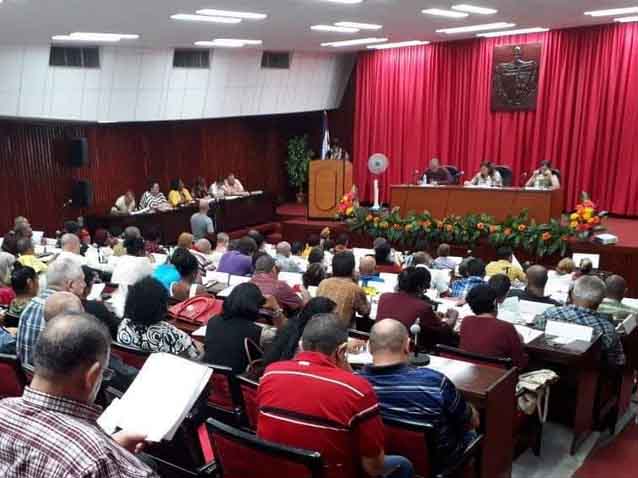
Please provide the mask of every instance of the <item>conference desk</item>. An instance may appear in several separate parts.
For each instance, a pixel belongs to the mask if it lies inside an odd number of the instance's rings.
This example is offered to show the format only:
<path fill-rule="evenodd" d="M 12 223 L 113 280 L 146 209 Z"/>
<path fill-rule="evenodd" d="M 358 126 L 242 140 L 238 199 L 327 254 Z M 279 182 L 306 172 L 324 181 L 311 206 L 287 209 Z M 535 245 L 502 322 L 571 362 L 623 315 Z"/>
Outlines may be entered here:
<path fill-rule="evenodd" d="M 393 185 L 391 189 L 391 207 L 399 207 L 404 214 L 411 210 L 418 213 L 427 210 L 437 219 L 441 219 L 449 215 L 463 216 L 472 213 L 484 213 L 494 217 L 495 221 L 503 222 L 508 215 L 519 215 L 523 209 L 527 209 L 530 217 L 540 223 L 547 223 L 552 218 L 559 219 L 563 212 L 564 202 L 562 189 L 547 190 L 519 188 L 495 188 L 452 186 L 441 186 Z"/>
<path fill-rule="evenodd" d="M 90 215 L 86 217 L 87 226 L 92 235 L 99 228 L 111 229 L 113 226 L 122 229 L 129 226 L 135 226 L 141 229 L 143 235 L 152 228 L 158 228 L 161 242 L 165 244 L 174 244 L 181 233 L 190 231 L 190 218 L 197 210 L 196 205 L 187 205 L 169 211 L 131 215 L 119 215 L 115 214 L 101 215 Z M 259 224 L 271 222 L 275 216 L 275 208 L 274 195 L 270 193 L 262 193 L 211 202 L 209 215 L 213 218 L 217 231 L 227 232 Z"/>

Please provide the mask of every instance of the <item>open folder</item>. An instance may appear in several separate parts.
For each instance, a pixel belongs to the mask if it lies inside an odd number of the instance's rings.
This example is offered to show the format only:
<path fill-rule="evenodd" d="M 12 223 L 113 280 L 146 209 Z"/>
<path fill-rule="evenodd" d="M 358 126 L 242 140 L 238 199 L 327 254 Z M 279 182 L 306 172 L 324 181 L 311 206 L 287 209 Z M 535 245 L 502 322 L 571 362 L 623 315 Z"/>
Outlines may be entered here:
<path fill-rule="evenodd" d="M 209 367 L 177 356 L 165 353 L 156 353 L 149 356 L 133 383 L 119 400 L 115 400 L 103 413 L 98 420 L 98 424 L 108 433 L 112 433 L 117 429 L 143 434 L 148 442 L 158 442 L 162 440 L 171 440 L 182 422 L 188 414 L 209 381 L 212 371 Z"/>

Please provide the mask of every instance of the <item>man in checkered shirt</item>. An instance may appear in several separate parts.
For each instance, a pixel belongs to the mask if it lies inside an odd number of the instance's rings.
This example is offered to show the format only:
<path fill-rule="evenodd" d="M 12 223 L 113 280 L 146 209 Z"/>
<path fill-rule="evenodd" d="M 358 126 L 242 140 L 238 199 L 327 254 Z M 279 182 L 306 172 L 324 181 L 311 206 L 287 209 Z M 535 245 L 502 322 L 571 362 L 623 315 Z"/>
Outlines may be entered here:
<path fill-rule="evenodd" d="M 35 373 L 30 386 L 26 388 L 22 397 L 0 400 L 0 475 L 4 478 L 64 478 L 68 477 L 121 478 L 157 478 L 157 474 L 139 460 L 134 453 L 140 450 L 145 437 L 121 431 L 111 436 L 101 430 L 96 421 L 101 409 L 93 404 L 101 384 L 110 352 L 110 336 L 106 327 L 90 314 L 61 314 L 51 320 L 40 334 L 34 353 Z"/>
<path fill-rule="evenodd" d="M 605 297 L 605 283 L 596 276 L 584 276 L 577 280 L 571 293 L 572 304 L 550 308 L 535 319 L 534 327 L 539 329 L 544 330 L 548 320 L 567 322 L 593 328 L 594 332 L 601 335 L 603 353 L 608 363 L 614 366 L 622 366 L 625 362 L 625 356 L 620 338 L 612 322 L 603 314 L 596 312 Z"/>

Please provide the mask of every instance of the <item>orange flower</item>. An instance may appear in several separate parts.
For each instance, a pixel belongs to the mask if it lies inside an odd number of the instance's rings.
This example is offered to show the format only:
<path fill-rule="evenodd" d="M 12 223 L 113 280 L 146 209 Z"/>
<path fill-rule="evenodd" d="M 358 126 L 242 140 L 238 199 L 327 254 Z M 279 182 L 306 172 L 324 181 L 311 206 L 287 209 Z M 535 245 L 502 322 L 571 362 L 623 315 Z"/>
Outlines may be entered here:
<path fill-rule="evenodd" d="M 440 230 L 441 229 L 443 228 L 443 222 L 441 221 L 437 221 L 437 226 Z"/>
<path fill-rule="evenodd" d="M 495 233 L 499 231 L 500 231 L 500 226 L 495 225 L 491 225 L 490 228 L 490 233 Z"/>
<path fill-rule="evenodd" d="M 593 222 L 593 224 L 598 224 L 602 221 L 601 220 L 599 216 L 596 216 L 592 218 Z"/>
<path fill-rule="evenodd" d="M 541 237 L 543 241 L 548 241 L 552 238 L 552 234 L 548 232 L 544 232 Z"/>
<path fill-rule="evenodd" d="M 482 231 L 483 230 L 485 229 L 485 224 L 481 223 L 478 223 L 477 225 L 477 229 Z"/>
<path fill-rule="evenodd" d="M 449 225 L 446 225 L 446 228 L 447 232 L 452 232 L 454 228 L 453 227 L 451 224 L 447 224 Z"/>
<path fill-rule="evenodd" d="M 511 236 L 512 233 L 512 229 L 510 228 L 506 228 L 504 231 L 504 235 L 507 236 Z"/>
<path fill-rule="evenodd" d="M 401 229 L 401 225 L 400 224 L 396 224 L 392 227 L 396 230 L 400 230 Z"/>
<path fill-rule="evenodd" d="M 421 224 L 424 229 L 428 229 L 430 228 L 432 224 L 431 221 L 427 220 L 425 221 L 423 221 L 422 224 Z"/>
<path fill-rule="evenodd" d="M 367 222 L 371 222 L 373 219 L 373 217 L 370 213 L 368 216 L 367 214 L 366 221 Z"/>
<path fill-rule="evenodd" d="M 524 224 L 520 224 L 518 227 L 518 231 L 520 232 L 524 232 L 527 228 L 528 227 Z"/>

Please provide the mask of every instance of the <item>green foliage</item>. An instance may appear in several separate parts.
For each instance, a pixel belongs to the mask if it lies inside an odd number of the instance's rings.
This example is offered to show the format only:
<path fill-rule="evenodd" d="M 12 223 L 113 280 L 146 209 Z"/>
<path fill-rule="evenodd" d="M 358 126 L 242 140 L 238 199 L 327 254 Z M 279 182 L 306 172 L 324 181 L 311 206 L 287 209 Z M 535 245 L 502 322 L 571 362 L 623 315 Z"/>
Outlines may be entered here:
<path fill-rule="evenodd" d="M 292 137 L 288 142 L 288 158 L 286 164 L 287 171 L 290 185 L 296 188 L 301 192 L 308 179 L 308 171 L 310 159 L 313 154 L 312 150 L 308 147 L 308 135 Z"/>

